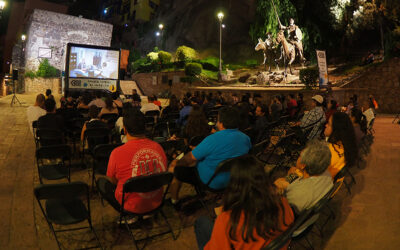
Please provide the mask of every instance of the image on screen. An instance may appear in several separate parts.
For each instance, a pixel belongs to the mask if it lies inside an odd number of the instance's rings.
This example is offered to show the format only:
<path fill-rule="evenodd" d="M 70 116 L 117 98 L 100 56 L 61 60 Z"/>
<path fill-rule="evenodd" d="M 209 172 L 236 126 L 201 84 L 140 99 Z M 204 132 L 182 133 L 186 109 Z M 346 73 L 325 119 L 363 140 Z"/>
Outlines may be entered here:
<path fill-rule="evenodd" d="M 119 51 L 77 47 L 71 47 L 69 62 L 69 77 L 84 77 L 88 78 L 109 79 L 118 79 L 119 53 Z"/>

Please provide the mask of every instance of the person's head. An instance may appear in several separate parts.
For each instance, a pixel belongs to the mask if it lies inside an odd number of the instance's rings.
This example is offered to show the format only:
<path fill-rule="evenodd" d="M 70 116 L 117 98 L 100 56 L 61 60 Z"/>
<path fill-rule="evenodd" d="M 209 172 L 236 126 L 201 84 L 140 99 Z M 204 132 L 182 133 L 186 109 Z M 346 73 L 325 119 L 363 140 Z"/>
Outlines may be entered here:
<path fill-rule="evenodd" d="M 169 105 L 171 108 L 178 109 L 179 105 L 179 103 L 177 97 L 175 95 L 171 95 L 169 101 Z"/>
<path fill-rule="evenodd" d="M 276 97 L 275 95 L 273 99 L 275 103 L 280 103 L 281 102 L 280 98 L 281 97 L 277 95 Z"/>
<path fill-rule="evenodd" d="M 330 164 L 331 160 L 331 153 L 327 143 L 324 141 L 314 139 L 308 142 L 305 149 L 301 152 L 300 157 L 300 162 L 305 166 L 303 170 L 304 170 L 311 176 L 315 176 L 320 175 L 326 171 Z"/>
<path fill-rule="evenodd" d="M 245 102 L 249 103 L 249 95 L 246 94 L 242 96 L 241 102 Z"/>
<path fill-rule="evenodd" d="M 316 95 L 312 97 L 312 105 L 313 109 L 315 107 L 319 107 L 323 106 L 324 98 L 320 95 Z"/>
<path fill-rule="evenodd" d="M 361 127 L 359 128 L 365 133 L 367 129 L 367 121 L 365 116 L 361 110 L 357 108 L 353 108 L 350 113 L 350 118 L 353 124 L 353 125 L 357 125 Z"/>
<path fill-rule="evenodd" d="M 133 95 L 137 94 L 137 90 L 136 89 L 132 89 L 132 95 Z"/>
<path fill-rule="evenodd" d="M 56 109 L 56 103 L 54 99 L 52 98 L 48 98 L 44 103 L 45 109 L 47 113 L 54 113 Z"/>
<path fill-rule="evenodd" d="M 40 106 L 38 107 L 44 108 L 45 96 L 42 94 L 38 94 L 36 97 L 35 106 Z"/>
<path fill-rule="evenodd" d="M 152 96 L 148 96 L 148 103 L 150 103 L 154 102 L 154 97 Z"/>
<path fill-rule="evenodd" d="M 282 212 L 284 209 L 281 202 L 281 198 L 278 196 L 272 183 L 265 172 L 263 165 L 259 163 L 255 157 L 250 155 L 245 155 L 229 160 L 225 163 L 230 165 L 230 179 L 223 198 L 223 210 L 231 212 L 228 228 L 229 237 L 236 242 L 238 234 L 246 242 L 252 241 L 256 240 L 254 233 L 264 238 L 271 238 L 271 231 L 279 230 L 279 223 Z M 239 227 L 239 222 L 243 215 L 245 219 L 243 226 Z"/>
<path fill-rule="evenodd" d="M 145 134 L 145 117 L 143 113 L 138 110 L 132 109 L 131 109 L 123 115 L 123 122 L 124 132 L 132 137 L 144 136 Z"/>
<path fill-rule="evenodd" d="M 332 100 L 334 99 L 330 100 L 330 101 L 327 106 L 328 109 L 331 110 L 336 110 L 337 108 L 337 104 L 336 100 Z"/>
<path fill-rule="evenodd" d="M 303 93 L 299 93 L 298 96 L 299 100 L 303 100 Z"/>
<path fill-rule="evenodd" d="M 114 108 L 113 105 L 113 98 L 112 100 L 111 96 L 107 96 L 105 100 L 106 108 L 106 109 L 111 110 Z"/>
<path fill-rule="evenodd" d="M 100 91 L 96 91 L 95 95 L 97 96 L 95 97 L 99 99 L 102 98 L 102 92 Z"/>
<path fill-rule="evenodd" d="M 122 114 L 123 116 L 132 109 L 133 109 L 132 103 L 130 102 L 125 102 L 127 103 L 123 103 L 122 112 Z"/>
<path fill-rule="evenodd" d="M 239 127 L 238 110 L 235 109 L 230 107 L 225 107 L 220 109 L 218 115 L 218 119 L 217 126 L 219 130 L 228 129 L 235 129 Z"/>
<path fill-rule="evenodd" d="M 295 99 L 295 98 L 294 94 L 289 94 L 289 98 L 290 100 Z"/>
<path fill-rule="evenodd" d="M 191 102 L 189 98 L 184 98 L 182 101 L 185 107 L 186 106 L 190 106 L 191 104 Z"/>
<path fill-rule="evenodd" d="M 355 134 L 353 125 L 349 117 L 346 113 L 340 112 L 335 112 L 329 119 L 326 126 L 324 133 L 327 138 L 328 136 L 328 142 L 334 144 L 342 143 L 344 148 L 344 152 L 346 163 L 350 166 L 354 163 L 356 159 L 358 154 L 358 150 L 356 142 Z"/>
<path fill-rule="evenodd" d="M 190 136 L 197 136 L 199 135 L 204 136 L 208 135 L 210 130 L 208 124 L 208 120 L 202 109 L 199 105 L 194 105 L 188 117 L 186 127 L 185 126 L 186 133 Z"/>
<path fill-rule="evenodd" d="M 187 92 L 185 95 L 186 98 L 189 99 L 191 98 L 192 94 L 191 92 Z"/>
<path fill-rule="evenodd" d="M 154 101 L 157 101 L 158 100 L 156 95 L 152 95 Z"/>
<path fill-rule="evenodd" d="M 266 115 L 267 109 L 268 108 L 264 105 L 258 105 L 256 108 L 255 114 L 257 117 L 261 117 Z"/>
<path fill-rule="evenodd" d="M 295 19 L 291 18 L 289 20 L 290 25 L 293 25 L 294 24 L 294 20 Z"/>
<path fill-rule="evenodd" d="M 52 93 L 51 89 L 47 89 L 45 93 L 45 94 L 48 98 Z"/>
<path fill-rule="evenodd" d="M 99 108 L 95 105 L 91 105 L 89 108 L 89 109 L 88 113 L 90 118 L 93 119 L 94 119 L 98 118 L 99 112 Z"/>

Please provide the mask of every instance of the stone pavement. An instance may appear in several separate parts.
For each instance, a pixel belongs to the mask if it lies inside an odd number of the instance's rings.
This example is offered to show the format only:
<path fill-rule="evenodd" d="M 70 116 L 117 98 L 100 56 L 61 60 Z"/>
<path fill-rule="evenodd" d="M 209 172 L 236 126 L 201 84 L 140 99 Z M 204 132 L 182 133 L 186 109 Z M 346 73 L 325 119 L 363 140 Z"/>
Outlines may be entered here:
<path fill-rule="evenodd" d="M 375 139 L 371 152 L 360 170 L 353 170 L 357 183 L 352 189 L 352 195 L 348 195 L 343 188 L 335 198 L 332 205 L 336 211 L 337 219 L 329 222 L 324 233 L 324 237 L 322 241 L 313 236 L 313 244 L 316 249 L 400 249 L 400 238 L 397 234 L 400 228 L 400 196 L 397 191 L 400 187 L 400 125 L 390 124 L 393 118 L 382 116 L 377 118 L 375 125 L 376 134 Z M 10 107 L 10 96 L 0 98 L 0 126 L 2 130 L 0 138 L 0 211 L 0 249 L 57 249 L 56 243 L 33 196 L 33 187 L 39 183 L 34 158 L 35 145 L 26 120 L 26 106 L 34 102 L 34 95 L 18 95 L 19 100 L 26 103 L 21 107 Z M 103 207 L 98 196 L 93 194 L 91 200 L 93 223 L 103 245 L 107 249 L 133 249 L 133 244 L 125 231 L 118 228 L 115 222 L 118 215 L 110 206 Z M 155 238 L 146 249 L 197 249 L 195 238 L 192 225 L 195 218 L 198 214 L 190 216 L 175 213 L 171 207 L 167 206 L 165 210 L 176 232 L 180 232 L 178 240 L 173 241 L 170 234 Z M 93 237 L 87 230 L 79 233 L 59 234 L 63 249 L 74 249 L 94 244 Z M 80 180 L 90 184 L 88 170 L 74 169 L 72 173 L 72 181 Z M 194 192 L 187 186 L 184 191 L 189 195 Z M 156 231 L 165 229 L 164 224 L 160 224 L 160 230 L 156 224 Z M 204 213 L 201 209 L 198 213 Z"/>

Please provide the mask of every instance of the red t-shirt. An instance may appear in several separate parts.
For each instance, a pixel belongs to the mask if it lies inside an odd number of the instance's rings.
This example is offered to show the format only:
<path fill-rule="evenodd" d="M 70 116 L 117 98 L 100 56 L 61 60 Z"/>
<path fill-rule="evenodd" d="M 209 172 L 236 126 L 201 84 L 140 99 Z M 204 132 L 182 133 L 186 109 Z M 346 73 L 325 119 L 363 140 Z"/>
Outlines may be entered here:
<path fill-rule="evenodd" d="M 138 176 L 164 172 L 167 170 L 167 159 L 163 149 L 159 144 L 148 139 L 139 139 L 137 140 L 130 140 L 125 144 L 113 150 L 110 156 L 107 172 L 107 176 L 114 177 L 118 180 L 115 195 L 116 198 L 121 205 L 122 199 L 123 185 L 129 178 Z M 161 204 L 163 193 L 163 187 L 162 189 L 147 193 L 130 193 L 125 195 L 125 202 L 124 206 L 125 210 L 137 213 L 145 213 L 155 208 Z"/>
<path fill-rule="evenodd" d="M 213 229 L 212 233 L 211 238 L 204 248 L 206 250 L 211 250 L 216 249 L 220 250 L 237 249 L 249 250 L 254 249 L 260 249 L 268 244 L 277 237 L 283 232 L 292 224 L 294 220 L 294 216 L 291 208 L 286 198 L 282 198 L 282 202 L 284 211 L 280 211 L 280 216 L 279 227 L 282 232 L 275 232 L 274 236 L 266 241 L 266 240 L 258 235 L 254 228 L 254 234 L 256 241 L 251 241 L 251 240 L 247 243 L 242 239 L 241 235 L 241 231 L 244 221 L 244 215 L 242 215 L 238 224 L 238 228 L 236 236 L 236 241 L 232 240 L 229 235 L 229 231 L 230 211 L 226 211 L 220 214 L 216 219 Z M 288 243 L 282 248 L 287 250 Z"/>
<path fill-rule="evenodd" d="M 295 99 L 291 99 L 287 104 L 288 110 L 291 117 L 293 117 L 295 114 L 297 110 L 297 105 L 298 107 L 297 101 Z"/>

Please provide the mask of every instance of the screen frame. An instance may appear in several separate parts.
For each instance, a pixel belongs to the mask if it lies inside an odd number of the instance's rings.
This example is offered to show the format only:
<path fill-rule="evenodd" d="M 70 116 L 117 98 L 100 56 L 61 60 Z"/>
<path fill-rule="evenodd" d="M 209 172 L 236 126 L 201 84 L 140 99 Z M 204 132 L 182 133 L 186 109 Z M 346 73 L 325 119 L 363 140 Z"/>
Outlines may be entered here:
<path fill-rule="evenodd" d="M 69 91 L 70 90 L 69 85 L 69 79 L 74 79 L 77 77 L 70 77 L 70 60 L 71 48 L 74 47 L 90 49 L 95 49 L 113 51 L 117 51 L 118 53 L 118 62 L 117 79 L 107 78 L 84 77 L 80 77 L 85 79 L 102 80 L 112 80 L 117 82 L 117 90 L 120 90 L 120 77 L 121 49 L 109 47 L 92 45 L 82 44 L 71 43 L 67 43 L 67 48 L 65 70 L 65 92 Z M 75 91 L 78 89 L 72 89 Z"/>

